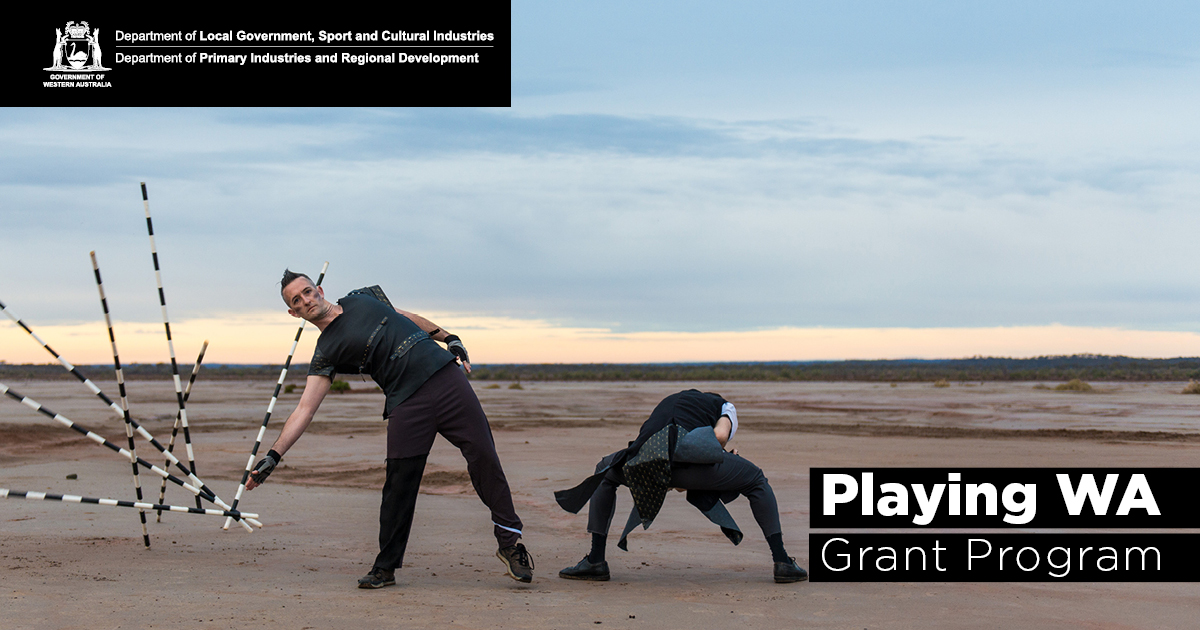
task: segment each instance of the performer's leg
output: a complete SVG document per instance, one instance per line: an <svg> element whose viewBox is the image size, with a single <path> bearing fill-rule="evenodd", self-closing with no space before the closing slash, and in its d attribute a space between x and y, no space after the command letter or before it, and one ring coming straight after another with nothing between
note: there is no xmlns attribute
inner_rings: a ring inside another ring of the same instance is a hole
<svg viewBox="0 0 1200 630"><path fill-rule="evenodd" d="M374 563L375 568L391 570L401 567L411 529L419 487L427 456L423 455L415 457L387 460L387 473L380 512L380 530L379 537L380 551Z"/></svg>
<svg viewBox="0 0 1200 630"><path fill-rule="evenodd" d="M615 511L615 503L617 488L621 482L619 474L614 470L609 470L601 483L594 492L589 502L588 523L588 532L592 534L592 548L588 555L588 559L595 564L605 560L606 539Z"/></svg>
<svg viewBox="0 0 1200 630"><path fill-rule="evenodd" d="M796 564L793 558L789 557L783 543L777 503L773 491L761 469L740 456L726 453L722 462L711 465L676 465L672 471L672 487L723 492L737 492L748 498L751 504L752 512L770 547L774 564L774 580L778 583L792 583L807 580L807 572Z"/></svg>
<svg viewBox="0 0 1200 630"><path fill-rule="evenodd" d="M401 566L411 529L417 495L428 453L436 436L435 400L430 389L423 386L407 399L388 412L387 461L387 472L380 512L380 552L375 561L375 567L390 571Z"/></svg>
<svg viewBox="0 0 1200 630"><path fill-rule="evenodd" d="M749 499L754 517L765 537L769 538L781 532L776 498L762 470L749 461L737 455L727 453L721 463L709 465L678 464L673 468L671 485L677 488L739 493Z"/></svg>
<svg viewBox="0 0 1200 630"><path fill-rule="evenodd" d="M588 554L576 565L562 569L559 573L560 578L579 580L598 581L608 581L610 577L609 568L605 559L606 538L615 510L616 490L623 480L616 470L610 469L594 492L589 502L588 529L592 537L592 547Z"/></svg>
<svg viewBox="0 0 1200 630"><path fill-rule="evenodd" d="M387 459L399 459L428 455L437 433L437 387L431 387L428 382L419 388L407 399L388 412Z"/></svg>
<svg viewBox="0 0 1200 630"><path fill-rule="evenodd" d="M510 489L500 461L486 416L468 380L453 363L430 378L430 383L439 387L438 432L460 450L466 460L473 487L484 504L491 510L495 536L501 549L515 545L522 533L522 524L515 511Z"/></svg>

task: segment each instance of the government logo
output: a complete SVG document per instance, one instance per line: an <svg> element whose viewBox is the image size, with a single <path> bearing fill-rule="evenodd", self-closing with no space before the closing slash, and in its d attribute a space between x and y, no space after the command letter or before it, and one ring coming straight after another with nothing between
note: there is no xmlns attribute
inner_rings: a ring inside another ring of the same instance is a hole
<svg viewBox="0 0 1200 630"><path fill-rule="evenodd" d="M111 70L102 65L103 55L99 39L99 29L92 29L87 21L78 24L69 20L63 29L56 29L56 40L52 55L52 66L43 69L48 71L65 72L93 72Z"/></svg>

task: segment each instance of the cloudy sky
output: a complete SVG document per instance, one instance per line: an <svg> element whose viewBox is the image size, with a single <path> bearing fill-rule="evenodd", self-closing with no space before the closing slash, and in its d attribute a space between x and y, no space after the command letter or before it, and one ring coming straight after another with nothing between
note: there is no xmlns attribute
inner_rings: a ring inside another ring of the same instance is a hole
<svg viewBox="0 0 1200 630"><path fill-rule="evenodd" d="M0 300L70 360L101 363L109 353L87 251L97 250L126 361L166 360L138 182L148 182L168 302L181 359L210 338L215 362L282 362L297 324L281 310L276 284L284 266L313 273L328 259L331 295L376 282L399 304L462 334L476 362L754 360L1037 355L1088 352L1157 356L1200 356L1200 286L1194 235L1200 234L1200 12L1193 4L882 2L610 2L593 4L513 1L512 108L435 110L0 110ZM0 359L14 363L50 359L11 322L0 327Z"/></svg>

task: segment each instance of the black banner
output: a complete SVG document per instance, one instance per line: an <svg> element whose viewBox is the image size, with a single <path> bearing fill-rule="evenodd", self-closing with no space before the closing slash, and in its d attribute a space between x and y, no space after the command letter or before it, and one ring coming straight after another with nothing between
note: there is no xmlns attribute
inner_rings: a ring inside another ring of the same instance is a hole
<svg viewBox="0 0 1200 630"><path fill-rule="evenodd" d="M226 105L509 106L511 102L511 13L508 1L467 5L394 3L377 7L342 7L313 12L248 10L164 11L121 5L80 9L36 8L9 15L3 47L10 71L6 92L8 105L70 106L85 105Z"/></svg>
<svg viewBox="0 0 1200 630"><path fill-rule="evenodd" d="M810 534L810 580L816 582L1190 582L1199 580L1195 568L1200 560L1200 534L1125 533L1107 534L950 534L854 533L850 534Z"/></svg>

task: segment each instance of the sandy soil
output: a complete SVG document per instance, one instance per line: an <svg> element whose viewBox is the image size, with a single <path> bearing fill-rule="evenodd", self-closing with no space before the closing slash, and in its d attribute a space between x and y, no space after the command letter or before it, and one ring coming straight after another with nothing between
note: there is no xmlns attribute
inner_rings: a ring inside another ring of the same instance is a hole
<svg viewBox="0 0 1200 630"><path fill-rule="evenodd" d="M373 560L384 449L383 396L356 382L357 392L329 398L313 426L266 485L245 497L244 509L261 513L267 527L254 533L221 530L219 517L167 513L150 527L153 549L143 549L135 510L13 500L0 501L0 628L116 628L225 627L336 628L354 627L689 628L1195 628L1200 592L1194 584L773 584L769 552L743 500L728 506L748 536L735 548L678 495L672 495L651 530L631 535L629 554L609 547L613 582L585 583L557 579L556 571L587 553L586 515L568 515L555 505L551 492L580 481L600 456L625 444L657 400L692 383L525 384L522 391L474 384L488 413L537 565L535 582L525 586L503 576L486 510L473 494L459 453L440 439L429 459L407 561L396 588L362 592L354 585ZM733 445L766 471L779 499L788 549L807 565L809 466L1195 466L1200 459L1200 396L1178 396L1182 384L1100 384L1093 395L1034 390L1031 383L952 386L845 384L701 383L738 403L742 426ZM7 398L0 405L0 488L133 499L129 466L113 454ZM225 500L231 500L274 384L199 381L189 406L198 472ZM8 382L9 387L124 445L123 426L77 382ZM130 386L133 414L165 442L175 410L170 383L134 381ZM270 443L298 396L283 397L267 435ZM191 496L172 484L166 503L190 505ZM156 498L157 478L143 474L143 486ZM616 520L623 522L630 501L622 495Z"/></svg>

